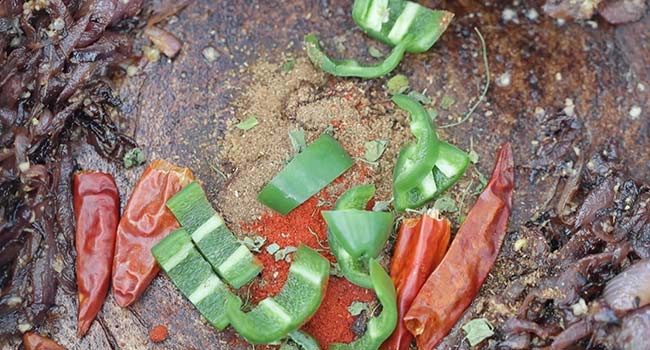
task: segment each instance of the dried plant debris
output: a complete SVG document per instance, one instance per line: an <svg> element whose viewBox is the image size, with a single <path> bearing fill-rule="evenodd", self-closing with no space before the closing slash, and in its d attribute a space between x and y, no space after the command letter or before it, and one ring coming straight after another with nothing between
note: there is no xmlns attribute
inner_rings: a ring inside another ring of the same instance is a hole
<svg viewBox="0 0 650 350"><path fill-rule="evenodd" d="M638 21L642 18L646 11L647 7L647 0L548 0L544 6L544 11L551 16L556 18L567 19L586 20L592 18L597 12L609 22L613 24L620 24Z"/></svg>

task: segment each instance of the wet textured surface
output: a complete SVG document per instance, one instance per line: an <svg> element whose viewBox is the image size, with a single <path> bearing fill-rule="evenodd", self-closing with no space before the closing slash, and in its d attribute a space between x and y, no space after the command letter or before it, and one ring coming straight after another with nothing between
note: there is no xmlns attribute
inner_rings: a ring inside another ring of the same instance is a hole
<svg viewBox="0 0 650 350"><path fill-rule="evenodd" d="M429 53L407 56L396 71L409 77L413 89L452 97L457 102L437 119L441 125L458 119L479 93L484 81L479 43L472 28L479 27L486 39L493 81L487 99L468 122L453 128L441 130L441 135L468 150L471 134L480 159L479 168L484 173L490 173L498 143L512 141L518 170L511 231L515 231L544 204L558 175L543 173L531 181L530 163L534 158L545 114L554 114L572 100L576 114L584 127L584 152L598 150L603 143L614 138L620 145L620 154L636 179L646 179L650 173L648 150L650 140L650 14L639 22L615 28L598 19L594 22L561 24L543 15L540 1L521 1L518 6L466 0L433 4L457 14L447 32ZM225 120L234 116L235 110L230 104L247 85L248 76L242 73L246 65L259 61L283 62L285 55L303 56L301 45L303 34L317 32L331 55L366 57L369 40L357 29L349 16L351 1L313 1L306 4L301 1L269 2L245 5L238 2L217 3L201 0L191 5L165 27L183 42L180 54L172 61L162 58L125 82L120 93L124 103L125 125L145 151L148 159L165 158L193 169L196 176L204 181L209 196L214 200L222 179L211 167L217 164L218 139L225 127ZM61 289L57 295L57 305L45 329L69 349L151 349L147 334L153 325L164 324L170 329L169 339L161 346L170 349L229 349L230 331L220 333L203 324L198 315L165 278L157 278L141 299L128 309L120 309L110 297L86 337L79 342L75 336L76 296ZM124 202L144 167L114 172ZM102 170L116 170L87 147L76 155L81 167ZM212 46L218 54L215 61L207 62L201 51ZM335 40L345 40L346 52L336 52ZM516 11L516 17L503 16L506 8ZM383 84L380 79L358 84ZM642 110L639 116L631 112L636 106Z"/></svg>

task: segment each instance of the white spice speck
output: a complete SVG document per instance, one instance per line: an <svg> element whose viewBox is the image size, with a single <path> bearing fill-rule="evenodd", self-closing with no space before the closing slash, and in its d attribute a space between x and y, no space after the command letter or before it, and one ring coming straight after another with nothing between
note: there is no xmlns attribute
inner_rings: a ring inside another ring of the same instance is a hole
<svg viewBox="0 0 650 350"><path fill-rule="evenodd" d="M502 87L506 87L510 85L511 83L511 74L510 72L506 72L497 77L496 82L497 86Z"/></svg>
<svg viewBox="0 0 650 350"><path fill-rule="evenodd" d="M575 115L575 106L573 100L569 98L565 99L565 106L563 110L566 115L571 117Z"/></svg>
<svg viewBox="0 0 650 350"><path fill-rule="evenodd" d="M514 247L513 247L515 251L520 251L527 248L528 244L528 240L525 238L520 238L514 243Z"/></svg>
<svg viewBox="0 0 650 350"><path fill-rule="evenodd" d="M593 29L597 29L598 27L598 23L596 21L588 20L590 21L586 21L586 24L592 28Z"/></svg>
<svg viewBox="0 0 650 350"><path fill-rule="evenodd" d="M588 313L588 307L584 299L580 298L578 302L575 304L571 306L574 316L578 316L583 315Z"/></svg>
<svg viewBox="0 0 650 350"><path fill-rule="evenodd" d="M642 83L638 83L637 85L637 89L641 92L645 91L646 88L644 84Z"/></svg>
<svg viewBox="0 0 650 350"><path fill-rule="evenodd" d="M556 21L556 23L558 26L562 26L567 22L564 19L560 18L559 17Z"/></svg>
<svg viewBox="0 0 650 350"><path fill-rule="evenodd" d="M536 9L532 8L533 9L528 9L525 14L526 16L530 21L534 21L538 19L539 18L539 14Z"/></svg>
<svg viewBox="0 0 650 350"><path fill-rule="evenodd" d="M219 56L219 54L215 48L210 46L208 46L202 50L202 54L204 57L208 62L212 62L216 60Z"/></svg>
<svg viewBox="0 0 650 350"><path fill-rule="evenodd" d="M129 65L126 70L127 75L130 77L135 76L138 72L138 67L133 65Z"/></svg>
<svg viewBox="0 0 650 350"><path fill-rule="evenodd" d="M24 333L32 329L33 328L32 324L31 324L27 322L23 322L23 323L18 324L17 328L20 333Z"/></svg>
<svg viewBox="0 0 650 350"><path fill-rule="evenodd" d="M13 296L12 296L8 298L6 304L9 306L16 306L21 304L23 300L21 297Z"/></svg>
<svg viewBox="0 0 650 350"><path fill-rule="evenodd" d="M21 162L18 166L18 167L21 172L25 172L29 170L30 169L30 165L29 161L25 161L27 162Z"/></svg>
<svg viewBox="0 0 650 350"><path fill-rule="evenodd" d="M516 23L518 22L517 15L517 14L513 9L509 8L505 8L502 13L502 20L507 23L511 21Z"/></svg>
<svg viewBox="0 0 650 350"><path fill-rule="evenodd" d="M562 74L560 73L562 72L557 72L555 75L556 82L557 81L561 81L563 78Z"/></svg>
<svg viewBox="0 0 650 350"><path fill-rule="evenodd" d="M642 108L639 106L635 106L637 105L633 106L632 106L629 112L629 116L633 119L635 119L639 118L642 112Z"/></svg>

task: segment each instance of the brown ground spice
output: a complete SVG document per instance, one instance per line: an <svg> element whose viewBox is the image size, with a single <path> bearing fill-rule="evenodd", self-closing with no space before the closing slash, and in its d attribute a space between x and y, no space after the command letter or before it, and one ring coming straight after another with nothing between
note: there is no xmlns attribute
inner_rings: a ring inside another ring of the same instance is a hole
<svg viewBox="0 0 650 350"><path fill-rule="evenodd" d="M237 104L237 120L232 120L221 144L220 161L229 177L219 195L218 208L237 235L255 235L267 238L266 242L257 255L264 265L262 273L251 285L240 290L240 295L252 305L267 297L278 293L286 280L290 263L276 259L264 249L274 242L283 248L304 243L317 250L332 262L336 260L329 252L327 242L327 229L320 212L331 208L339 195L352 185L374 183L377 187L376 200L389 200L391 195L392 165L402 144L413 139L406 125L407 114L394 107L382 89L352 81L329 80L304 59L298 59L291 72L284 72L279 65L264 63L251 67L252 83ZM355 166L316 195L284 217L257 203L256 197L264 184L280 171L293 154L288 132L303 127L308 144L328 128L334 132L334 136L355 160ZM331 276L321 308L303 328L314 336L324 349L334 342L351 342L358 334L353 333L353 325L358 318L350 315L348 308L353 301L376 302L373 291L353 285L344 278ZM372 140L387 140L388 144L385 152L376 164L364 162L365 143ZM239 130L235 126L239 121L255 115L260 123L251 130Z"/></svg>
<svg viewBox="0 0 650 350"><path fill-rule="evenodd" d="M365 142L373 140L389 140L385 153L376 164L368 164L368 176L366 183L376 183L378 200L388 200L391 196L392 165L403 143L412 139L406 123L407 115L402 111L394 108L388 97L374 98L375 91L369 86L360 87L359 82L328 80L305 59L298 59L291 72L283 72L279 65L264 63L251 68L252 84L237 105L237 120L232 121L221 144L220 159L226 172L232 174L219 194L219 209L226 219L233 222L250 222L260 218L265 209L256 199L256 195L267 182L282 169L293 153L288 134L290 130L303 128L308 143L330 126L334 128L334 136L355 159L363 159ZM234 124L252 115L257 116L259 123L255 128L245 131L236 128Z"/></svg>

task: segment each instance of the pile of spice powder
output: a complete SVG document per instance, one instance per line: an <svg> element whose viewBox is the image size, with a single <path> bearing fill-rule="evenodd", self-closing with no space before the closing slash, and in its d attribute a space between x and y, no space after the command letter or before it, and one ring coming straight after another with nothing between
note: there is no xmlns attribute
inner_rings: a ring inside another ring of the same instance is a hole
<svg viewBox="0 0 650 350"><path fill-rule="evenodd" d="M324 189L317 195L311 198L286 216L270 212L264 214L261 219L251 224L242 224L242 229L266 238L268 243L262 248L262 253L257 256L265 266L260 277L251 285L249 302L255 304L268 296L276 295L280 290L286 281L290 264L284 260L276 261L275 257L264 250L267 246L274 243L283 248L290 246L296 247L302 243L314 248L331 261L335 263L335 259L330 253L327 244L327 236L326 225L321 215L321 211L331 209L332 195L328 193L328 189ZM323 349L329 348L329 344L336 342L349 342L355 340L355 335L351 330L355 319L349 314L348 307L355 301L366 302L370 303L374 301L374 295L372 291L352 284L343 277L330 276L325 296L320 308L303 329L313 335ZM349 186L340 179L336 184L342 189ZM349 178L358 177L356 172L351 172Z"/></svg>
<svg viewBox="0 0 650 350"><path fill-rule="evenodd" d="M337 198L351 186L372 183L377 187L376 200L387 201L391 196L392 164L403 144L411 139L406 113L394 107L385 93L376 86L326 78L304 59L298 59L293 69L285 73L278 64L262 63L250 67L251 85L242 94L241 100L235 103L237 120L232 120L221 142L219 158L222 167L229 176L225 186L219 191L219 200L215 204L237 236L260 236L266 239L257 256L265 266L261 275L250 284L239 290L239 294L251 307L268 296L274 296L281 290L287 278L290 263L267 252L266 248L274 244L276 248L298 247L302 243L314 248L334 264L335 258L331 255L327 242L327 228L320 211L331 209ZM308 144L328 129L355 160L355 165L340 177L286 216L282 216L261 205L256 199L257 193L294 156L288 133L297 129L303 129ZM343 277L330 276L325 297L320 308L303 329L312 334L324 350L333 342L351 342L362 333L366 315L352 317L348 309L354 301L377 305L373 291L352 284ZM375 162L364 162L365 143L374 140L388 141L382 158ZM234 125L251 116L255 116L260 123L251 129L241 130ZM261 349L278 347L268 346Z"/></svg>

